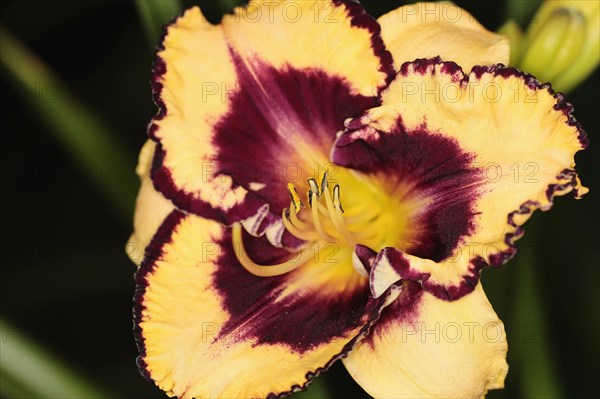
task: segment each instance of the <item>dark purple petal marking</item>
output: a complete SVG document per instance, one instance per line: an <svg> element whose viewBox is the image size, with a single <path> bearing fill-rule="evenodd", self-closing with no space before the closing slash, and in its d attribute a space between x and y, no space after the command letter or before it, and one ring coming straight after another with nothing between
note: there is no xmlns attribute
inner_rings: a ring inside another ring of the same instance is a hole
<svg viewBox="0 0 600 399"><path fill-rule="evenodd" d="M380 251L377 258L374 263L376 266L380 259L385 258L387 261L400 276L403 281L418 282L422 289L432 294L441 300L452 301L458 299L474 290L479 280L480 272L487 264L483 258L479 257L474 257L470 261L466 271L461 277L460 283L455 285L445 285L430 280L430 274L416 269L412 267L409 260L403 252L395 248L388 247ZM371 281L371 288L373 293L373 281ZM442 263L439 267L445 267Z"/></svg>
<svg viewBox="0 0 600 399"><path fill-rule="evenodd" d="M421 285L417 282L407 280L399 283L398 285L401 289L400 293L396 299L390 305L383 309L375 327L363 342L374 348L375 346L374 340L375 336L385 335L389 330L393 330L397 328L398 324L410 324L419 320L421 300L424 291Z"/></svg>
<svg viewBox="0 0 600 399"><path fill-rule="evenodd" d="M229 225L236 221L242 220L256 214L263 207L264 202L257 198L251 196L247 196L244 202L225 211L199 199L194 194L181 189L177 188L173 179L171 170L164 166L163 162L166 152L159 141L156 147L151 170L151 176L155 189L161 192L177 206L177 208ZM231 188L235 189L239 185L235 185Z"/></svg>
<svg viewBox="0 0 600 399"><path fill-rule="evenodd" d="M371 34L371 46L376 56L380 58L381 61L379 71L384 73L387 75L386 86L392 81L395 75L393 56L386 48L382 38L381 37L381 28L376 19L366 13L363 6L357 0L334 0L333 3L337 6L343 5L348 10L348 14L351 19L351 25L357 27L368 30Z"/></svg>
<svg viewBox="0 0 600 399"><path fill-rule="evenodd" d="M335 145L332 157L334 162L345 167L351 168L384 181L390 195L401 185L410 187L411 195L418 195L425 198L435 198L435 202L427 206L418 218L420 232L412 239L407 250L410 254L438 262L449 257L460 242L461 238L471 233L474 228L474 204L480 195L478 188L485 182L481 171L471 165L475 155L463 151L456 141L439 133L429 131L425 123L415 131L407 131L399 117L391 131L386 133L367 127L360 131L346 133L339 138Z"/></svg>
<svg viewBox="0 0 600 399"><path fill-rule="evenodd" d="M377 252L366 246L358 244L354 247L354 252L359 260L366 271L368 273L371 269L375 261L377 256Z"/></svg>
<svg viewBox="0 0 600 399"><path fill-rule="evenodd" d="M287 398L294 392L305 390L322 372L326 371L338 360L347 356L347 355L354 347L359 342L361 342L369 337L369 334L373 327L380 319L382 313L385 309L383 306L391 293L390 289L383 298L378 300L370 299L369 303L367 306L370 311L370 316L368 321L361 329L359 333L346 344L340 353L329 360L324 366L313 371L309 371L305 376L307 381L302 386L298 385L291 387L289 391L278 393L270 393L267 397L268 399L283 398Z"/></svg>
<svg viewBox="0 0 600 399"><path fill-rule="evenodd" d="M213 276L215 286L221 294L223 307L230 314L230 318L220 330L219 337L230 334L235 330L238 340L257 339L258 344L284 344L299 353L303 353L318 345L328 342L334 337L342 336L348 331L365 324L374 304L369 302L369 292L367 279L359 283L350 285L344 290L329 290L326 285L319 291L309 288L281 299L280 295L297 277L297 273L303 273L302 267L295 272L280 276L268 278L257 277L249 273L240 265L233 252L230 236L226 234L220 245L223 249ZM245 233L244 242L250 257L258 263L267 265L284 261L290 258L289 252L272 247L265 237L256 238ZM336 263L324 267L339 267Z"/></svg>
<svg viewBox="0 0 600 399"><path fill-rule="evenodd" d="M224 174L230 175L239 184L270 205L272 212L278 215L289 206L289 195L286 188L289 181L300 185L315 174L307 168L312 167L298 148L301 144L307 146L310 150L327 158L337 132L342 129L344 120L376 104L376 99L352 94L349 84L342 79L316 69L299 70L291 67L280 70L256 60L251 72L242 60L234 54L237 73L241 84L233 96L230 113L216 125L213 143L219 151L216 161L215 175ZM260 190L252 190L251 183L258 183L264 187Z"/></svg>

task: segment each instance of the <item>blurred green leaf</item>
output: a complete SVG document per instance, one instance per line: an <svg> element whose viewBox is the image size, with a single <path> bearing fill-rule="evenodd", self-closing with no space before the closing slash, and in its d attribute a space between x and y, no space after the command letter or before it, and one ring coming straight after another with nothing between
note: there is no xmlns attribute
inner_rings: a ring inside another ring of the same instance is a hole
<svg viewBox="0 0 600 399"><path fill-rule="evenodd" d="M95 388L74 370L70 369L46 352L13 326L0 318L1 337L0 344L0 395L9 398L25 397L30 398L51 398L72 399L102 398L115 397Z"/></svg>
<svg viewBox="0 0 600 399"><path fill-rule="evenodd" d="M147 34L151 46L154 47L159 39L162 31L162 27L167 24L177 16L182 11L182 4L180 0L135 0L135 4Z"/></svg>
<svg viewBox="0 0 600 399"><path fill-rule="evenodd" d="M98 183L101 189L124 221L129 220L135 196L136 186L134 182L135 159L125 151L125 145L118 140L115 135L93 112L80 102L67 86L38 58L15 37L0 25L0 64L7 73L8 82L14 85L15 90L29 108L53 131L60 142L86 172L91 179ZM111 175L110 171L119 171L119 174Z"/></svg>
<svg viewBox="0 0 600 399"><path fill-rule="evenodd" d="M16 383L3 372L0 369L0 396L12 399L28 399L34 397L34 395L21 386Z"/></svg>

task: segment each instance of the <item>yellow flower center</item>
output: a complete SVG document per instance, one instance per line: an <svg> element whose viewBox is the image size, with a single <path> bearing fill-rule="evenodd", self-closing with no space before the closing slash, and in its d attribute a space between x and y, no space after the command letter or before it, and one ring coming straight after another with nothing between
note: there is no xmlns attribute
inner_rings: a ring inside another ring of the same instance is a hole
<svg viewBox="0 0 600 399"><path fill-rule="evenodd" d="M288 188L292 199L289 209L284 210L282 216L283 223L287 230L298 238L309 241L322 240L328 242L337 242L342 241L351 246L355 245L362 239L366 239L365 232L360 232L360 227L372 218L369 214L358 215L350 219L344 218L340 195L340 185L336 183L330 191L327 173L322 176L320 187L314 179L308 179L310 188L308 192L308 200L310 211L306 213L306 220L301 220L298 215L303 205L293 184L289 183Z"/></svg>
<svg viewBox="0 0 600 399"><path fill-rule="evenodd" d="M282 220L285 228L296 237L310 243L292 259L281 264L265 266L254 263L244 248L242 237L242 226L238 223L233 226L233 240L234 250L239 261L251 274L264 277L281 275L290 272L313 258L319 260L319 254L328 248L336 248L335 252L329 251L328 257L336 263L344 258L349 258L355 245L360 243L377 251L387 246L403 248L411 244L405 240L415 233L417 224L414 219L423 202L410 195L410 191L406 185L399 185L392 191L383 187L394 187L389 181L383 186L383 181L377 178L370 178L348 169L340 168L336 172L337 180L341 183L331 184L328 172L323 173L319 183L314 178L308 179L307 205L303 203L293 183L288 183L288 189L291 199L290 206L282 211ZM343 208L341 198L341 185L349 188L348 205L347 213Z"/></svg>

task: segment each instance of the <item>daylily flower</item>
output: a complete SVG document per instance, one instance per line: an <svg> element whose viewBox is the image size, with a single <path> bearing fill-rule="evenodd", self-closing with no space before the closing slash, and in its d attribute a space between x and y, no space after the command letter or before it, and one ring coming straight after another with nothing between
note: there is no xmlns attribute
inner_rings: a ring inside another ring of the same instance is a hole
<svg viewBox="0 0 600 399"><path fill-rule="evenodd" d="M374 397L481 397L490 389L502 387L507 370L505 333L478 280L485 266L500 266L512 257L524 223L535 209L549 210L556 195L585 193L574 170L574 154L588 143L563 96L520 71L499 65L508 61L509 48L506 39L484 29L470 14L448 3L420 4L402 7L374 20L355 1L251 2L214 25L206 21L198 8L192 8L167 27L154 67L153 90L159 111L149 126L149 140L141 151L138 170L142 184L137 202L132 240L146 251L137 273L134 313L140 372L173 397L278 397L302 389L340 358L356 381Z"/></svg>

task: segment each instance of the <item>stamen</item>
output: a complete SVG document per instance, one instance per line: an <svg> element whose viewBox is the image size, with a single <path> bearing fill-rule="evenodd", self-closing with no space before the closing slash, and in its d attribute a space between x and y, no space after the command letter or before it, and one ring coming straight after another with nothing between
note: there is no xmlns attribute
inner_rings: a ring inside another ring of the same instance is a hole
<svg viewBox="0 0 600 399"><path fill-rule="evenodd" d="M242 226L240 223L235 223L232 227L232 240L235 254L238 260L243 267L252 274L259 277L271 277L281 275L290 272L303 265L314 256L314 251L318 249L318 242L316 242L310 247L298 253L300 255L280 264L267 266L254 263L250 258L243 245Z"/></svg>
<svg viewBox="0 0 600 399"><path fill-rule="evenodd" d="M365 229L378 215L379 210L363 206L358 207L352 206L352 215L345 216L341 200L341 190L339 184L335 185L330 192L329 188L328 171L326 170L320 177L320 186L314 178L308 178L308 201L311 211L302 219L296 215L303 206L293 185L289 182L288 187L292 201L289 208L284 211L282 217L284 226L290 233L303 240L321 240L329 241L343 239L351 245L362 242L364 238L377 238L377 234L373 235L372 229Z"/></svg>
<svg viewBox="0 0 600 399"><path fill-rule="evenodd" d="M289 212L290 211L288 215L291 221L294 225L295 226L302 230L306 230L307 231L312 229L312 225L311 225L300 220L297 215L296 212L291 212L293 204L292 205L291 203Z"/></svg>
<svg viewBox="0 0 600 399"><path fill-rule="evenodd" d="M327 217L329 216L329 212L327 208L320 202L317 204L319 212L323 215Z"/></svg>
<svg viewBox="0 0 600 399"><path fill-rule="evenodd" d="M302 205L303 205L297 192L293 184L292 183L288 183L287 187L293 204L295 208L295 213L299 212Z"/></svg>
<svg viewBox="0 0 600 399"><path fill-rule="evenodd" d="M353 245L357 242L345 226L345 222L341 213L343 209L338 205L336 208L331 198L329 191L324 192L327 206L330 216L331 220L335 227L338 232L345 238L347 242ZM339 185L334 186L334 196L337 188L337 192L338 202L339 204Z"/></svg>
<svg viewBox="0 0 600 399"><path fill-rule="evenodd" d="M333 193L333 204L336 210L338 209L343 213L344 211L341 204L340 191L339 183L334 186Z"/></svg>
<svg viewBox="0 0 600 399"><path fill-rule="evenodd" d="M261 277L270 277L286 274L311 261L312 258L317 256L322 241L341 243L345 240L349 245L354 245L359 242L378 247L388 241L388 231L374 231L376 226L370 226L375 220L379 226L379 221L382 204L375 204L371 201L353 200L346 215L342 205L340 184L334 184L330 191L328 170L320 176L320 185L315 178L308 178L308 191L307 195L310 211L299 215L300 211L305 207L293 183L288 183L287 187L291 200L289 207L284 209L281 215L284 228L297 238L308 242L303 250L290 254L292 258L285 262L274 265L261 265L254 262L247 253L243 241L243 226L239 223L235 223L232 227L232 240L235 254L241 265L253 275Z"/></svg>
<svg viewBox="0 0 600 399"><path fill-rule="evenodd" d="M321 195L327 190L328 186L328 170L325 170L321 178Z"/></svg>
<svg viewBox="0 0 600 399"><path fill-rule="evenodd" d="M324 216L327 218L329 218L329 211L326 206L319 202L317 207L319 208L319 212Z"/></svg>
<svg viewBox="0 0 600 399"><path fill-rule="evenodd" d="M293 213L289 209L285 209L282 214L282 221L286 229L295 236L300 239L308 241L313 241L320 238L318 234L313 231L307 230L309 231L302 230L295 226L290 220L290 212L293 216Z"/></svg>
<svg viewBox="0 0 600 399"><path fill-rule="evenodd" d="M315 180L311 178L308 181L310 188L308 194L309 205L311 208L313 207L312 194L316 193L318 198L320 197L319 194L319 188Z"/></svg>
<svg viewBox="0 0 600 399"><path fill-rule="evenodd" d="M318 204L318 196L317 192L312 192L312 194L308 193L311 195L311 202L314 206L311 206L312 216L313 221L316 230L321 238L325 240L329 240L332 238L325 233L322 226L319 218L318 207L316 204Z"/></svg>

